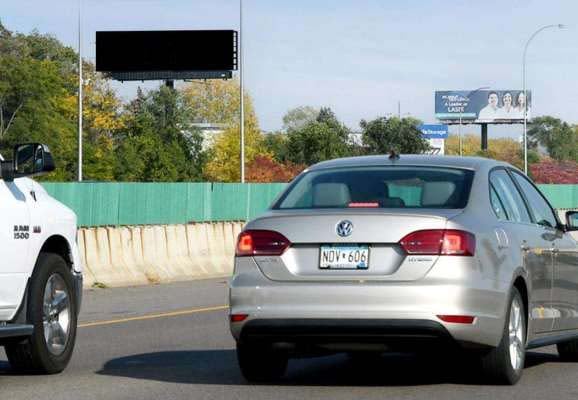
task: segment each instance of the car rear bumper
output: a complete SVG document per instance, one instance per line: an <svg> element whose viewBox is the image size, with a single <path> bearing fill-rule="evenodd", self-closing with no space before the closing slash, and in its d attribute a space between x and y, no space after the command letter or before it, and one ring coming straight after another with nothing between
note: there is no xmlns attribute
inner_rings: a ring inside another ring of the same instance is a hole
<svg viewBox="0 0 578 400"><path fill-rule="evenodd" d="M351 351L376 349L381 350L410 350L446 348L457 348L484 349L485 346L464 342L456 341L444 326L438 322L427 320L389 319L255 319L246 323L241 330L239 341L289 349L322 348L329 350Z"/></svg>
<svg viewBox="0 0 578 400"><path fill-rule="evenodd" d="M454 342L496 347L502 339L509 288L508 284L475 276L470 279L470 275L446 276L433 272L418 281L400 282L351 281L347 282L285 282L273 281L265 277L248 258L237 264L237 272L230 282L230 314L246 314L247 318L241 322L232 322L230 326L233 337L241 341L245 335L265 335L269 331L276 332L276 324L281 324L291 332L291 324L306 320L307 330L298 333L296 337L304 336L319 323L319 332L314 335L321 339L335 335L330 327L336 324L346 330L355 329L356 334L348 338L349 342L359 339L358 343L364 343L371 338L374 329L393 330L390 321L395 321L394 327L408 331L398 339L412 340L420 335L425 326L430 332L434 326L438 332L446 332L435 336L444 337L449 336ZM440 320L439 315L462 316L474 316L473 323L453 323ZM339 325L341 321L356 321L360 323L354 323L355 328ZM362 337L365 327L369 332L367 337ZM443 270L454 271L458 269L444 267ZM258 327L260 332L250 333ZM382 328L383 321L389 321Z"/></svg>

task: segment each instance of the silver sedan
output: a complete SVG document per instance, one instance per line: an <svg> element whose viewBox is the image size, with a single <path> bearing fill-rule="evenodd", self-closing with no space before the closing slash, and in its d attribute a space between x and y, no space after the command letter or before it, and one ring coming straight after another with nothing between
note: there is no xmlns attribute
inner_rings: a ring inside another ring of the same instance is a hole
<svg viewBox="0 0 578 400"><path fill-rule="evenodd" d="M522 375L526 349L557 343L561 358L578 361L578 245L568 231L578 230L578 213L568 212L563 224L544 196L524 174L508 164L482 158L419 156L375 156L341 159L320 163L306 170L289 185L266 214L248 223L238 238L234 275L230 282L230 327L237 344L238 361L245 377L251 381L272 380L284 374L290 357L345 352L354 355L392 351L430 351L436 349L456 349L474 355L492 381L514 385Z"/></svg>

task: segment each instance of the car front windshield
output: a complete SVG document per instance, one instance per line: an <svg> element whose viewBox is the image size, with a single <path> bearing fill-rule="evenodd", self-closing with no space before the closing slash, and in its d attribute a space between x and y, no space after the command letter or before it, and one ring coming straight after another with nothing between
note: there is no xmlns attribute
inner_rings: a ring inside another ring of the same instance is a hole
<svg viewBox="0 0 578 400"><path fill-rule="evenodd" d="M303 174L291 185L274 205L272 209L307 209L330 208L412 208L459 209L464 208L467 203L474 173L468 170L450 168L407 166L373 166L369 167L355 167L324 169L310 171Z"/></svg>

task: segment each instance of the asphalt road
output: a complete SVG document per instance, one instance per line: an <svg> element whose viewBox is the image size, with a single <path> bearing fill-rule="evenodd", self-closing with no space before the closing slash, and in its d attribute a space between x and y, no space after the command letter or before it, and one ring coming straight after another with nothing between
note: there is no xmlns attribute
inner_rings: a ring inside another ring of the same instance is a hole
<svg viewBox="0 0 578 400"><path fill-rule="evenodd" d="M225 305L227 301L226 283L221 279L137 288L90 290L86 291L75 353L67 371L55 376L25 376L12 374L4 355L0 351L0 399L14 400L121 399L308 399L474 399L478 398L505 399L578 399L578 364L561 363L553 347L529 353L523 380L515 387L486 386L476 374L451 359L425 360L403 355L390 355L369 364L360 364L342 356L295 360L291 361L287 377L273 385L250 385L244 381L237 367L233 341L229 335Z"/></svg>

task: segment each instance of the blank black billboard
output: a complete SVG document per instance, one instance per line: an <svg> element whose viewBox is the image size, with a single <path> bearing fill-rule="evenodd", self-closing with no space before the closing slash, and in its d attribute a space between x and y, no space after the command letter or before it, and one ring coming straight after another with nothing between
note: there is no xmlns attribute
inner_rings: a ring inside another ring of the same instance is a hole
<svg viewBox="0 0 578 400"><path fill-rule="evenodd" d="M198 30L196 31L104 31L96 32L96 70L103 72L148 72L171 71L218 71L237 70L237 32L232 30Z"/></svg>

